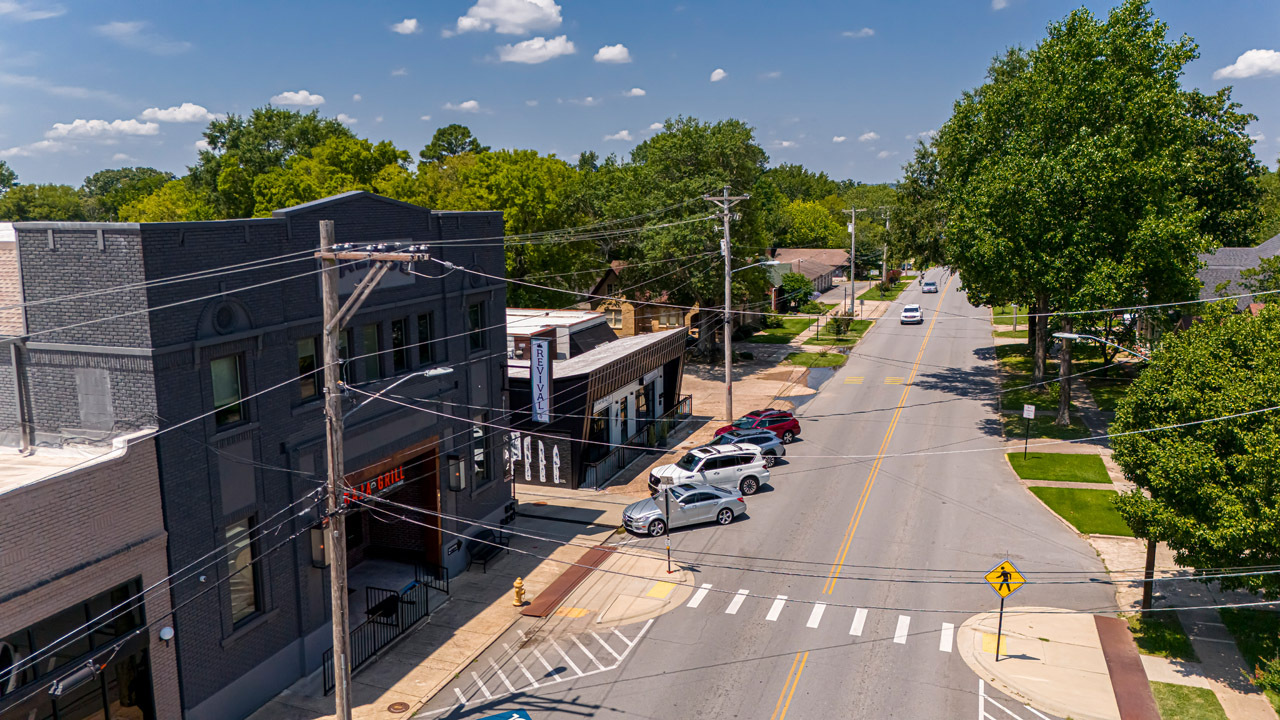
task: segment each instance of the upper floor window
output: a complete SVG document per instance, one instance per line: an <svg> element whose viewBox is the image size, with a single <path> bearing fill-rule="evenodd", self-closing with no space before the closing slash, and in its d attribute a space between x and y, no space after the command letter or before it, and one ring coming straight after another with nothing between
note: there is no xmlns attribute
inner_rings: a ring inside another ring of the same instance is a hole
<svg viewBox="0 0 1280 720"><path fill-rule="evenodd" d="M468 311L468 341L470 350L474 352L485 349L487 342L487 330L485 326L486 312L486 304L482 301L470 305Z"/></svg>
<svg viewBox="0 0 1280 720"><path fill-rule="evenodd" d="M236 424L246 419L242 401L243 373L243 355L235 355L215 359L210 363L213 391L215 425L221 427Z"/></svg>
<svg viewBox="0 0 1280 720"><path fill-rule="evenodd" d="M417 316L418 334L418 356L420 365L429 365L437 362L436 351L436 331L434 321L434 315L430 313L425 313Z"/></svg>
<svg viewBox="0 0 1280 720"><path fill-rule="evenodd" d="M610 328L618 329L622 327L622 309L607 309L605 312L608 324Z"/></svg>
<svg viewBox="0 0 1280 720"><path fill-rule="evenodd" d="M232 620L234 624L238 624L258 612L260 604L258 589L258 568L255 562L255 553L253 539L253 518L246 518L226 526L226 537L231 554L227 558L229 578L228 582Z"/></svg>
<svg viewBox="0 0 1280 720"><path fill-rule="evenodd" d="M322 382L322 374L320 369L319 342L315 337L301 339L297 341L298 381L301 398L305 400L318 396Z"/></svg>
<svg viewBox="0 0 1280 720"><path fill-rule="evenodd" d="M391 327L391 339L393 372L398 374L408 369L409 365L409 327L407 319L392 320Z"/></svg>
<svg viewBox="0 0 1280 720"><path fill-rule="evenodd" d="M359 382L367 382L380 379L382 375L381 369L380 340L380 326L376 323L357 328L357 353L360 370Z"/></svg>

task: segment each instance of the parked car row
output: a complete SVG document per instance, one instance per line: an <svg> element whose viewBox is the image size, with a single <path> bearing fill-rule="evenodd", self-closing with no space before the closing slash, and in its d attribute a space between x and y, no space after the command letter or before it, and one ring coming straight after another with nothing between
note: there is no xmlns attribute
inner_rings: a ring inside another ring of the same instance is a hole
<svg viewBox="0 0 1280 720"><path fill-rule="evenodd" d="M726 525L746 509L744 496L753 495L770 479L770 468L786 453L784 445L794 441L800 432L800 424L788 410L765 409L751 412L731 424L718 429L712 442L689 451L676 463L660 466L651 471L648 484L652 497L627 506L622 515L627 530L656 537L663 534L670 528L711 521Z"/></svg>

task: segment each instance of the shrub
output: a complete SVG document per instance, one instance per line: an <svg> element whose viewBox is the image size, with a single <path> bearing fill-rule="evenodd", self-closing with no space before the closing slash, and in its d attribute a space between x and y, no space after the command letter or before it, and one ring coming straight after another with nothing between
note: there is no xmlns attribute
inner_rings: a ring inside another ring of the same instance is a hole
<svg viewBox="0 0 1280 720"><path fill-rule="evenodd" d="M827 308L816 301L810 301L801 306L799 311L804 314L815 314L820 315L825 313Z"/></svg>

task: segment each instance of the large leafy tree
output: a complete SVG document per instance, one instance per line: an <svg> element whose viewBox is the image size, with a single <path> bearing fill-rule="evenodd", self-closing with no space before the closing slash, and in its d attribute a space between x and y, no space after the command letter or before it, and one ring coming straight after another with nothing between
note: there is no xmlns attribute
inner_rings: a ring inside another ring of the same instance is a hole
<svg viewBox="0 0 1280 720"><path fill-rule="evenodd" d="M17 174L4 160L0 160L0 195L2 195L12 187L17 185Z"/></svg>
<svg viewBox="0 0 1280 720"><path fill-rule="evenodd" d="M119 219L128 222L159 222L198 221L218 219L217 213L208 203L205 195L192 187L192 182L186 178L170 181L153 193L147 196L126 204L119 209Z"/></svg>
<svg viewBox="0 0 1280 720"><path fill-rule="evenodd" d="M1150 364L1119 403L1112 433L1113 458L1139 489L1121 496L1118 508L1137 535L1169 543L1180 564L1195 568L1280 566L1280 411L1250 412L1280 406L1280 305L1268 305L1258 317L1235 313L1233 301L1211 305L1201 320L1185 331L1167 334ZM1280 598L1280 575L1270 574L1219 578L1223 587L1248 589ZM1137 432L1179 425L1186 426L1151 432Z"/></svg>
<svg viewBox="0 0 1280 720"><path fill-rule="evenodd" d="M147 167L125 168L101 170L85 178L81 188L86 207L86 213L90 220L116 221L121 207L149 195L174 178L172 173Z"/></svg>
<svg viewBox="0 0 1280 720"><path fill-rule="evenodd" d="M437 130L434 134L431 142L418 152L421 160L428 163L439 162L448 158L466 153L479 154L487 152L489 148L480 144L468 127L460 124L451 124Z"/></svg>
<svg viewBox="0 0 1280 720"><path fill-rule="evenodd" d="M834 219L828 209L822 203L797 199L784 206L782 210L782 232L776 242L777 246L801 248L827 247L835 243L847 243L848 231Z"/></svg>
<svg viewBox="0 0 1280 720"><path fill-rule="evenodd" d="M1257 267L1244 270L1240 273L1243 286L1253 293L1268 292L1280 292L1280 255L1262 258ZM1264 298L1269 302L1275 302L1275 296Z"/></svg>
<svg viewBox="0 0 1280 720"><path fill-rule="evenodd" d="M87 219L82 195L77 189L67 185L45 184L35 185L16 185L12 187L0 197L0 221L83 221Z"/></svg>
<svg viewBox="0 0 1280 720"><path fill-rule="evenodd" d="M385 141L375 144L361 138L338 136L326 140L306 153L291 156L283 167L273 169L257 177L253 183L254 215L267 216L274 210L353 190L376 191L378 185L396 176L395 169L405 170L410 154Z"/></svg>
<svg viewBox="0 0 1280 720"><path fill-rule="evenodd" d="M1280 158L1277 158L1277 169L1264 172L1257 180L1260 193L1260 219L1249 244L1256 245L1280 234Z"/></svg>
<svg viewBox="0 0 1280 720"><path fill-rule="evenodd" d="M913 157L903 168L904 178L898 186L897 202L894 208L890 234L890 241L901 255L914 258L921 263L931 265L944 263L946 258L942 240L945 221L941 176L934 144L918 140Z"/></svg>
<svg viewBox="0 0 1280 720"><path fill-rule="evenodd" d="M1010 293L1032 299L1037 312L1034 377L1044 379L1048 313L1185 300L1198 293L1196 256L1252 228L1259 168L1244 128L1253 117L1240 111L1227 90L1211 95L1181 89L1183 67L1198 55L1191 38L1167 39L1167 25L1156 20L1143 0L1127 0L1102 20L1082 8L1049 28L1047 38L1028 53L1015 48L994 61L984 86L963 96L938 139L938 155L945 188L948 256L979 296L998 297L1000 284L1012 287ZM1064 343L1060 360L1062 378L1058 423L1069 423L1070 343ZM1070 331L1076 318L1067 314L1060 320L1063 330Z"/></svg>
<svg viewBox="0 0 1280 720"><path fill-rule="evenodd" d="M250 217L254 210L254 182L258 177L276 169L283 168L288 160L297 155L304 155L331 138L355 138L350 129L336 119L321 117L316 110L306 113L266 106L255 109L247 117L234 114L211 122L204 133L208 148L200 151L198 163L189 169L192 186L209 196L209 203L220 217Z"/></svg>
<svg viewBox="0 0 1280 720"><path fill-rule="evenodd" d="M814 173L801 165L785 163L767 171L767 177L787 199L793 201L798 200L817 201L829 196L838 194L840 189L838 184L822 172Z"/></svg>

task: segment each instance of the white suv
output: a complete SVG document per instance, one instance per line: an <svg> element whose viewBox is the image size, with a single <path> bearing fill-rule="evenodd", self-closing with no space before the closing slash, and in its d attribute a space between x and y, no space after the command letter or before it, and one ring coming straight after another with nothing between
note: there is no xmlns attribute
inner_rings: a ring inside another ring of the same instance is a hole
<svg viewBox="0 0 1280 720"><path fill-rule="evenodd" d="M683 483L703 483L741 492L745 497L756 493L761 485L769 481L770 472L758 446L746 444L731 444L725 445L700 447L692 450L676 463L657 467L650 473L649 484L650 492L655 494L664 488Z"/></svg>

